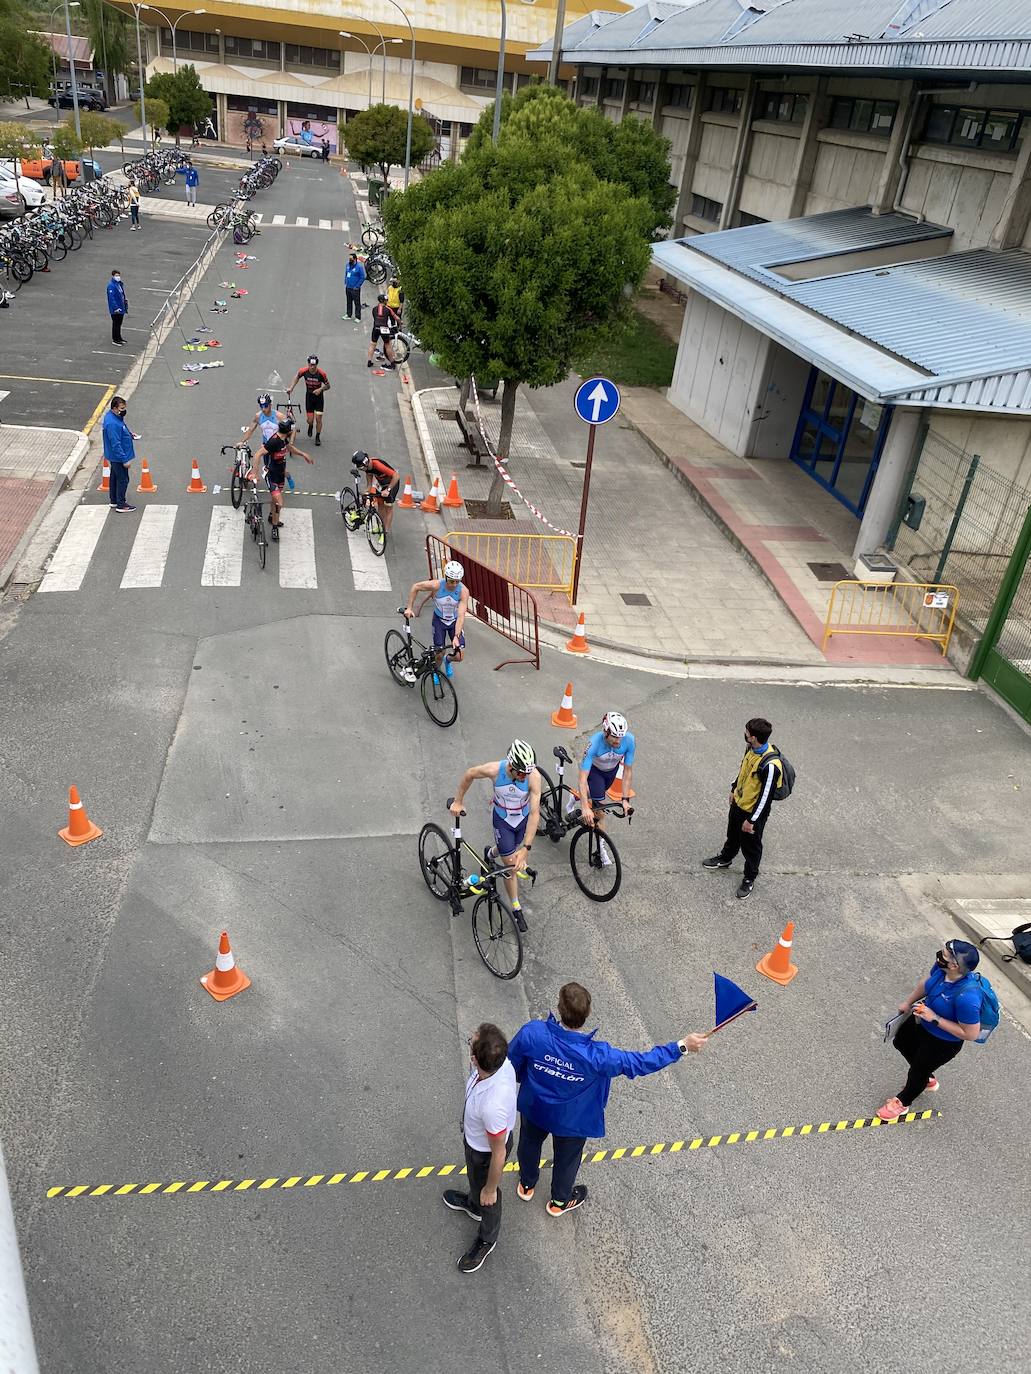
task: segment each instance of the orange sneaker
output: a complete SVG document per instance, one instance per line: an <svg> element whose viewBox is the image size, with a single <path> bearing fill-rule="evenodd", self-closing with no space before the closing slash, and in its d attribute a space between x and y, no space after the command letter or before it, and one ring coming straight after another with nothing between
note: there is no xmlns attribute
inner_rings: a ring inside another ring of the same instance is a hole
<svg viewBox="0 0 1031 1374"><path fill-rule="evenodd" d="M909 1110L896 1096L887 1100L877 1111L877 1115L883 1122L893 1122Z"/></svg>

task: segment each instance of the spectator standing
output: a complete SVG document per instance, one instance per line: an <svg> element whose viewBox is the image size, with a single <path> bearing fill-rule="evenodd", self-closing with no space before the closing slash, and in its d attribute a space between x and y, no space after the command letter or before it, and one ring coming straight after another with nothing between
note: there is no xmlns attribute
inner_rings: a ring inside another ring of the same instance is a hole
<svg viewBox="0 0 1031 1374"><path fill-rule="evenodd" d="M458 1260L458 1269L465 1274L476 1272L495 1247L500 1231L502 1212L502 1197L499 1185L507 1157L511 1150L516 1113L517 1085L512 1066L507 1057L508 1045L503 1032L493 1023L482 1023L469 1040L471 1067L466 1084L462 1125L469 1193L448 1189L443 1194L443 1202L452 1210L465 1212L480 1224L473 1245Z"/></svg>
<svg viewBox="0 0 1031 1374"><path fill-rule="evenodd" d="M702 867L709 869L728 868L740 849L744 856L744 874L736 895L738 899L748 898L758 874L763 851L763 832L771 810L774 790L780 785L782 770L779 754L769 742L773 727L765 718L752 718L745 724L744 733L746 748L737 778L731 786L726 840L720 852L704 861Z"/></svg>
<svg viewBox="0 0 1031 1374"><path fill-rule="evenodd" d="M896 1097L889 1098L876 1114L884 1121L893 1121L909 1110L914 1100L925 1091L936 1092L940 1086L934 1072L957 1056L965 1042L975 1040L981 1032L981 992L977 979L969 976L979 963L979 952L973 944L962 940L949 940L937 954L929 974L900 1005L899 1011L909 1014L899 1027L894 1038L895 1047L910 1066L905 1085Z"/></svg>
<svg viewBox="0 0 1031 1374"><path fill-rule="evenodd" d="M321 158L322 162L328 162L330 155L330 145L327 137L323 136L321 144Z"/></svg>
<svg viewBox="0 0 1031 1374"><path fill-rule="evenodd" d="M103 421L103 452L110 465L109 494L110 504L119 513L130 513L138 509L126 501L129 477L129 465L135 458L134 435L125 422L127 404L124 398L116 395L112 398L109 410Z"/></svg>
<svg viewBox="0 0 1031 1374"><path fill-rule="evenodd" d="M131 221L131 230L136 232L140 227L140 205L141 195L134 178L129 177L127 193L128 197Z"/></svg>
<svg viewBox="0 0 1031 1374"><path fill-rule="evenodd" d="M188 164L185 175L185 182L187 194L187 204L195 206L197 202L197 188L200 180L198 170L190 161Z"/></svg>
<svg viewBox="0 0 1031 1374"><path fill-rule="evenodd" d="M363 264L359 261L356 253L349 254L344 276L347 315L340 318L351 319L353 310L353 318L360 322L362 306L361 289L366 279L366 272Z"/></svg>
<svg viewBox="0 0 1031 1374"><path fill-rule="evenodd" d="M124 318L128 313L128 306L127 297L123 281L119 269L114 269L107 285L107 302L111 320L112 344L121 347L125 346L121 333L121 328Z"/></svg>
<svg viewBox="0 0 1031 1374"><path fill-rule="evenodd" d="M558 1020L550 1011L546 1019L528 1022L516 1033L507 1053L519 1084L518 1103L520 1130L517 1155L519 1168L518 1196L526 1202L532 1199L540 1173L541 1149L549 1133L553 1137L554 1157L548 1214L557 1217L580 1206L588 1197L588 1187L575 1183L586 1138L605 1136L604 1114L613 1078L620 1076L632 1078L660 1071L702 1048L708 1038L695 1032L642 1053L617 1049L582 1029L591 1011L591 993L577 982L567 983L558 991Z"/></svg>

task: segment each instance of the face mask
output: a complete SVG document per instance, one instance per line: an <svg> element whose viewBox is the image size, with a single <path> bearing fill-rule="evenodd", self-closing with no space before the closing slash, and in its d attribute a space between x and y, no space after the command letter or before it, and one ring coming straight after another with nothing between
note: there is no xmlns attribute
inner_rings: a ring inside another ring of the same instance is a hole
<svg viewBox="0 0 1031 1374"><path fill-rule="evenodd" d="M935 955L935 959L937 967L943 970L947 968L949 961L944 951L939 950Z"/></svg>
<svg viewBox="0 0 1031 1374"><path fill-rule="evenodd" d="M120 274L114 274L113 279L116 282L121 282L121 278Z"/></svg>

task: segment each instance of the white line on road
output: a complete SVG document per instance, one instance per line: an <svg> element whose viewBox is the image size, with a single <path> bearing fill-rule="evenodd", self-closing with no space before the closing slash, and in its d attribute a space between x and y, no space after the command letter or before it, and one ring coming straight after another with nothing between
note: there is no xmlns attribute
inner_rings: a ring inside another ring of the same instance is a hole
<svg viewBox="0 0 1031 1374"><path fill-rule="evenodd" d="M312 510L295 507L289 510L288 527L279 539L279 582L281 587L315 589L318 585L316 571Z"/></svg>
<svg viewBox="0 0 1031 1374"><path fill-rule="evenodd" d="M299 227L308 227L309 221L307 217L296 216L295 221L295 225Z"/></svg>
<svg viewBox="0 0 1031 1374"><path fill-rule="evenodd" d="M348 232L350 228L349 220L338 219L333 220L333 229L339 231Z"/></svg>
<svg viewBox="0 0 1031 1374"><path fill-rule="evenodd" d="M348 532L348 544L351 560L354 585L356 590L390 590L391 582L385 559L374 554L368 544L364 528L354 533Z"/></svg>
<svg viewBox="0 0 1031 1374"><path fill-rule="evenodd" d="M274 225L285 225L286 221L286 217L285 214L274 214L271 223Z"/></svg>
<svg viewBox="0 0 1031 1374"><path fill-rule="evenodd" d="M80 506L73 514L64 535L55 551L49 568L40 585L39 592L79 590L94 553L111 506L108 501L101 504Z"/></svg>
<svg viewBox="0 0 1031 1374"><path fill-rule="evenodd" d="M145 508L121 582L121 588L152 588L161 586L177 511L177 505L156 505Z"/></svg>
<svg viewBox="0 0 1031 1374"><path fill-rule="evenodd" d="M205 586L239 586L241 581L243 549L244 522L240 514L229 506L217 506L212 509L210 525L201 578L201 584Z"/></svg>
<svg viewBox="0 0 1031 1374"><path fill-rule="evenodd" d="M332 228L332 222L330 219L320 218L318 228L328 230Z"/></svg>

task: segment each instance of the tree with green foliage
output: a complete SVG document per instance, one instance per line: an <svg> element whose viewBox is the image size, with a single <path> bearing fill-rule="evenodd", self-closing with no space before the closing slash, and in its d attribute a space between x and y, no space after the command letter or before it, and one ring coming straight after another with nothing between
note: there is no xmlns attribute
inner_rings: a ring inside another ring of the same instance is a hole
<svg viewBox="0 0 1031 1374"><path fill-rule="evenodd" d="M156 97L152 98L148 88L147 95L146 115L155 139L159 131L163 128L168 129L170 120L169 108L164 100ZM143 117L143 111L142 102L137 102L134 108L137 117L142 123Z"/></svg>
<svg viewBox="0 0 1031 1374"><path fill-rule="evenodd" d="M95 64L105 63L105 94L109 100L113 98L113 76L120 73L128 76L135 59L133 29L128 16L114 9L103 0L81 0L79 13L83 19L87 36L93 49Z"/></svg>
<svg viewBox="0 0 1031 1374"><path fill-rule="evenodd" d="M199 128L212 108L212 98L203 88L194 66L188 63L180 64L176 72L159 74L148 80L144 88L148 106L148 116L155 127L166 127L169 132L177 136L182 127ZM160 120L149 110L152 99L162 102L168 113Z"/></svg>
<svg viewBox="0 0 1031 1374"><path fill-rule="evenodd" d="M380 104L371 106L351 119L343 130L349 155L360 164L367 167L378 167L384 182L388 182L391 166L404 165L407 133L407 110L393 105ZM430 153L436 142L432 127L422 114L415 114L412 125L411 165L416 166Z"/></svg>
<svg viewBox="0 0 1031 1374"><path fill-rule="evenodd" d="M98 148L103 148L116 141L122 132L122 127L116 120L101 114L83 110L80 114L80 128L83 147L89 150L92 156Z"/></svg>
<svg viewBox="0 0 1031 1374"><path fill-rule="evenodd" d="M0 159L12 160L16 187L20 177L20 159L29 157L38 147L38 142L24 125L16 121L0 122Z"/></svg>
<svg viewBox="0 0 1031 1374"><path fill-rule="evenodd" d="M0 100L9 101L32 95L43 98L47 95L51 78L51 50L33 30L39 27L20 0L0 0Z"/></svg>
<svg viewBox="0 0 1031 1374"><path fill-rule="evenodd" d="M515 118L514 107L496 145L481 141L455 166L445 166L385 203L384 216L390 243L425 347L439 356L441 368L457 377L476 376L483 383L504 382L498 455L507 464L519 384L542 387L564 380L574 360L609 337L628 317L628 297L641 282L650 260L649 239L657 221L655 204L617 180L605 180L548 121L531 128ZM490 514L500 514L504 482L496 472L489 498Z"/></svg>

